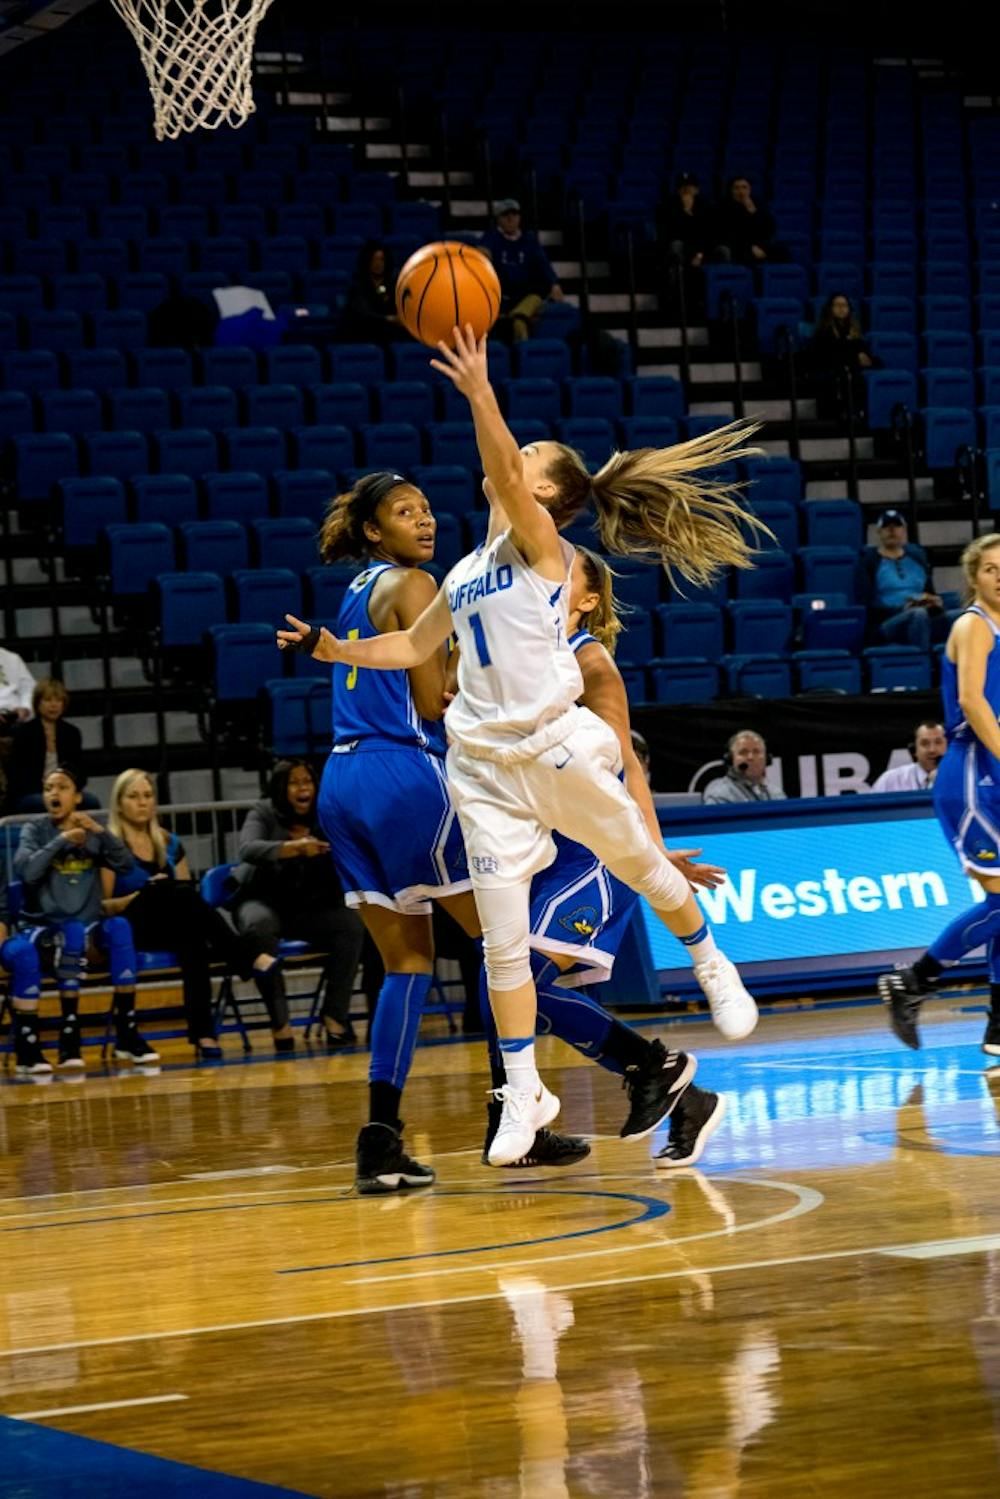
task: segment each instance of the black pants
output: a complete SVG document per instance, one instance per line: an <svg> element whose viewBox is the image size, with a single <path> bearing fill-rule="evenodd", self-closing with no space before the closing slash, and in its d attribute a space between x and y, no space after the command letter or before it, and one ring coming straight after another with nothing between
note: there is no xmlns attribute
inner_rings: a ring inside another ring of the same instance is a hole
<svg viewBox="0 0 1000 1499"><path fill-rule="evenodd" d="M360 960L364 934L362 922L356 912L344 906L318 908L291 913L283 913L263 901L251 897L241 902L233 915L239 931L252 940L260 950L276 954L280 938L305 941L316 951L328 954L324 968L326 986L323 1015L347 1026L355 976Z"/></svg>
<svg viewBox="0 0 1000 1499"><path fill-rule="evenodd" d="M143 887L124 912L130 924L137 949L168 950L176 955L182 978L188 1035L192 1042L215 1035L212 1001L210 966L213 961L225 963L244 978L250 974L253 959L263 947L255 947L233 930L220 912L206 903L192 883L185 881L154 881Z"/></svg>

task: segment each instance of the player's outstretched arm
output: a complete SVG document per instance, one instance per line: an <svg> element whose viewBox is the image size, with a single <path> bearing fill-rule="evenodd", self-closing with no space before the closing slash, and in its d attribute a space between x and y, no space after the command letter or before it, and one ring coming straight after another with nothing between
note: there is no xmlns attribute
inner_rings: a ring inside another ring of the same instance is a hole
<svg viewBox="0 0 1000 1499"><path fill-rule="evenodd" d="M409 629L391 632L363 640L342 640L324 627L316 628L290 614L285 616L290 628L277 631L278 649L304 649L316 659L330 663L341 663L379 670L407 670L420 665L446 640L451 630L451 615L445 595L440 589L432 602Z"/></svg>
<svg viewBox="0 0 1000 1499"><path fill-rule="evenodd" d="M469 325L463 330L454 328L455 347L451 350L444 342L439 343L440 359L431 361L432 366L448 377L469 401L489 497L491 490L507 514L515 544L532 567L551 563L557 573L565 567L558 535L551 517L537 501L525 481L520 450L501 413L488 376L485 336L477 343Z"/></svg>

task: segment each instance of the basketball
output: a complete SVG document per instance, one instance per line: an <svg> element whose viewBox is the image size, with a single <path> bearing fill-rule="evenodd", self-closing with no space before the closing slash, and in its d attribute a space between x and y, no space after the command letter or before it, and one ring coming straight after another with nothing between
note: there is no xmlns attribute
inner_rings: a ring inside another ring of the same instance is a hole
<svg viewBox="0 0 1000 1499"><path fill-rule="evenodd" d="M498 277L489 257L477 248L463 243L446 241L428 244L411 255L400 271L395 290L397 313L408 332L422 343L434 348L440 340L451 346L453 327L469 324L478 340L491 328L499 312L501 295Z"/></svg>

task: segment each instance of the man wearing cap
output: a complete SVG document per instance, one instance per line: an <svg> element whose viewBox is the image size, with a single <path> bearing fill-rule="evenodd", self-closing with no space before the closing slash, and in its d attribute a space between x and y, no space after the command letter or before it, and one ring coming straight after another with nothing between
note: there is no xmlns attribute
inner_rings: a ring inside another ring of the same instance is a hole
<svg viewBox="0 0 1000 1499"><path fill-rule="evenodd" d="M907 521L897 508L887 508L877 517L878 545L865 547L859 560L856 585L857 599L868 607L870 623L878 640L888 643L912 645L927 652L933 644L946 638L953 615L945 613L941 597L934 591L930 566L924 548L908 541Z"/></svg>
<svg viewBox="0 0 1000 1499"><path fill-rule="evenodd" d="M561 301L564 295L549 261L536 236L522 229L520 203L512 197L495 203L496 226L484 235L480 248L490 255L498 275L502 291L501 314L511 321L514 340L520 341L530 337L531 325L546 299Z"/></svg>

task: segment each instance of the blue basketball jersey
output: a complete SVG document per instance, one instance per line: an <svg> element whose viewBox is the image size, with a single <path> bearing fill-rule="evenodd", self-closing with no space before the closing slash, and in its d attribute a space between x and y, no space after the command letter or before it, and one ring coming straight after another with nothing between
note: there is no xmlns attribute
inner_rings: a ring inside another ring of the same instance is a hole
<svg viewBox="0 0 1000 1499"><path fill-rule="evenodd" d="M957 738L964 741L974 737L972 731L967 724L958 699L958 680L957 667L944 653L941 663L941 688L944 707L944 724L949 740ZM988 623L993 635L993 646L987 658L983 694L995 715L1000 717L1000 631L986 613L976 605L972 605L967 612L976 614Z"/></svg>
<svg viewBox="0 0 1000 1499"><path fill-rule="evenodd" d="M413 701L408 674L405 670L385 671L337 663L333 666L333 738L335 744L358 742L360 747L394 745L425 749L444 755L445 745L443 725L421 719ZM372 592L377 580L396 564L382 562L363 569L350 584L339 612L336 633L341 639L370 639L380 634L370 620L369 609Z"/></svg>

